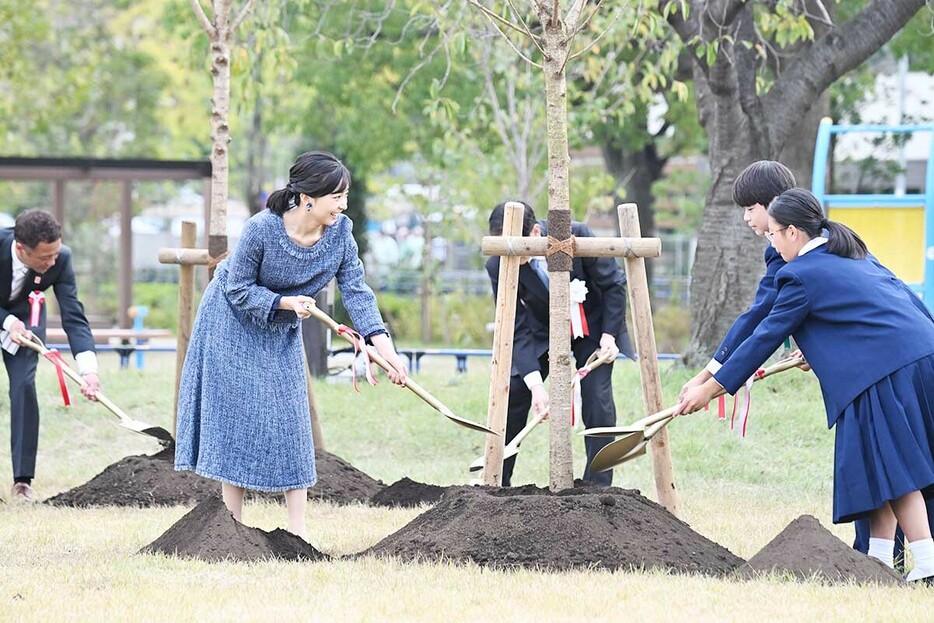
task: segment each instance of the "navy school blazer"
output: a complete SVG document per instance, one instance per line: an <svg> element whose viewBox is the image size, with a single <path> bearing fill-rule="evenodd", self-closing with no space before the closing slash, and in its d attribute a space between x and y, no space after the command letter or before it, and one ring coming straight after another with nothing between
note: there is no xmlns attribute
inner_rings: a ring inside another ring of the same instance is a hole
<svg viewBox="0 0 934 623"><path fill-rule="evenodd" d="M764 256L766 271L759 283L753 304L742 314L736 319L717 349L713 359L722 364L729 358L739 345L751 335L755 329L771 310L777 295L777 289L775 283L775 277L778 271L786 264L779 253L770 244L765 247Z"/></svg>
<svg viewBox="0 0 934 623"><path fill-rule="evenodd" d="M780 345L791 334L819 379L830 428L849 403L870 386L902 367L934 352L934 324L928 311L909 287L871 256L860 260L845 258L829 253L825 244L788 263L777 272L775 281L777 292L771 311L747 340L741 344L714 377L730 394L734 394L755 371Z"/></svg>

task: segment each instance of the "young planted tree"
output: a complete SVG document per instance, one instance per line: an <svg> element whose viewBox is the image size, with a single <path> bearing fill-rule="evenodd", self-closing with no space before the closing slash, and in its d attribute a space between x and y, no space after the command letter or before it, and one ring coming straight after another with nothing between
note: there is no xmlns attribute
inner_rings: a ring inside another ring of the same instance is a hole
<svg viewBox="0 0 934 623"><path fill-rule="evenodd" d="M693 72L698 117L707 134L712 182L698 239L691 289L691 341L686 359L695 363L707 360L734 319L748 304L760 276L750 265L762 252L761 244L739 218L731 196L732 181L746 166L757 159L783 159L802 132L814 135L804 122L815 103L834 81L866 60L900 30L924 5L926 0L868 0L847 19L835 21L830 0L664 0L656 4L685 45L693 52Z"/></svg>
<svg viewBox="0 0 934 623"><path fill-rule="evenodd" d="M507 0L499 11L476 0L469 0L502 34L522 60L542 69L545 97L545 126L548 160L548 235L560 243L571 238L567 89L566 65L572 57L587 51L602 34L597 34L593 41L574 52L573 43L576 36L602 8L602 1L590 6L583 0L564 2L560 0L531 0L531 14L518 13L512 1ZM572 259L570 255L560 251L548 257L550 301L550 360L549 367L551 403L550 485L553 490L568 488L573 484L573 472L570 431L571 383L573 368L569 331L569 275ZM517 33L534 44L537 60L524 53L511 39Z"/></svg>
<svg viewBox="0 0 934 623"><path fill-rule="evenodd" d="M211 68L213 79L213 90L211 124L213 144L210 157L212 166L211 202L208 243L208 252L211 257L218 258L227 252L228 152L230 137L229 121L230 105L230 86L231 64L230 47L234 33L253 8L256 0L245 0L238 13L232 17L232 0L213 0L213 16L210 20L199 0L189 0L199 22L210 40Z"/></svg>

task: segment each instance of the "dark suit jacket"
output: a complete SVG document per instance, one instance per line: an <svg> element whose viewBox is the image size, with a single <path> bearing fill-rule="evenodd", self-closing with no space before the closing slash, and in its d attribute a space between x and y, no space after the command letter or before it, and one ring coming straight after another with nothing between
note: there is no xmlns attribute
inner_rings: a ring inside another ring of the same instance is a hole
<svg viewBox="0 0 934 623"><path fill-rule="evenodd" d="M20 292L15 299L10 300L10 291L12 279L12 262L13 228L0 229L0 326L12 314L27 324L27 327L44 340L46 325L46 306L43 305L38 328L29 327L29 319L30 307L28 299L29 293L37 290L45 292L48 288L52 287L58 303L64 328L73 354L95 350L92 334L81 303L77 297L77 288L71 260L71 250L63 245L55 265L41 276L30 269Z"/></svg>
<svg viewBox="0 0 934 623"><path fill-rule="evenodd" d="M584 309L591 339L598 342L602 333L614 334L621 352L632 358L633 353L626 328L626 278L614 258L574 257L569 280L580 279L585 283L588 290L584 304ZM518 286L512 373L524 376L539 369L539 358L549 350L549 292L531 266L526 262L520 266ZM500 256L491 256L487 262L486 267L492 283L494 298L497 297ZM573 222L572 234L577 237L592 237L593 233L584 224Z"/></svg>

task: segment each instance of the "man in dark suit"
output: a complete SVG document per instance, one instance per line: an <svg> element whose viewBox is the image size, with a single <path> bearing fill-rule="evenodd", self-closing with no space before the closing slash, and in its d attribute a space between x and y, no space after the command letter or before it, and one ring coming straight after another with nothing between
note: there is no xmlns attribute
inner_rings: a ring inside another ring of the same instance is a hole
<svg viewBox="0 0 934 623"><path fill-rule="evenodd" d="M526 424L530 407L536 415L548 410L548 394L543 381L548 376L549 322L549 293L544 258L525 258L520 259L512 369L505 441L510 442ZM583 367L590 355L597 351L615 357L621 351L628 356L633 356L626 328L626 278L613 258L574 257L571 274L572 290L581 288L574 280L581 282L587 290L583 305L587 334L573 339L571 344L578 368ZM613 365L609 363L598 367L581 380L582 420L588 428L616 425L616 413L611 384ZM596 453L613 440L605 437L586 437L587 466L583 478L596 484L608 486L612 483L612 471L592 473L589 466ZM545 223L537 222L532 207L523 203L525 210L523 221L523 235L533 236L547 235ZM502 235L505 203L500 203L492 212L489 221L491 235ZM500 257L494 255L485 264L497 297ZM515 460L514 456L503 462L503 485L509 487ZM593 237L592 233L584 224L573 222L572 233L575 237Z"/></svg>
<svg viewBox="0 0 934 623"><path fill-rule="evenodd" d="M20 341L30 339L33 334L44 340L46 329L45 291L52 286L60 309L62 322L81 374L85 382L81 392L92 401L101 389L92 334L78 297L70 250L61 244L61 227L50 214L40 210L29 210L19 215L14 227L0 230L0 342L3 359L9 378L11 413L11 452L14 482L11 494L14 501L32 502L36 499L31 484L35 471L39 424L39 413L35 382L38 359L37 352L20 346Z"/></svg>

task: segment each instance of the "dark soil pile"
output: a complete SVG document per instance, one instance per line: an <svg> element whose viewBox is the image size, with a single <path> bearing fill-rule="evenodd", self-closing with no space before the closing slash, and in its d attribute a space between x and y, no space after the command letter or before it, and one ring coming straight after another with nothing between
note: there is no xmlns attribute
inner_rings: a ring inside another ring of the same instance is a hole
<svg viewBox="0 0 934 623"><path fill-rule="evenodd" d="M318 479L316 484L308 490L308 499L313 500L321 500L339 504L366 503L385 487L384 483L371 477L336 455L320 450L316 450L316 468ZM251 492L250 497L263 500L284 502L284 496L280 493Z"/></svg>
<svg viewBox="0 0 934 623"><path fill-rule="evenodd" d="M196 558L208 561L248 561L275 558L286 560L318 560L330 558L298 537L282 529L269 532L243 525L235 520L220 498L210 496L195 507L152 543L142 549L140 553L162 553L187 558Z"/></svg>
<svg viewBox="0 0 934 623"><path fill-rule="evenodd" d="M371 497L369 501L372 505L391 507L414 507L424 503L433 504L440 500L447 488L441 486L421 483L405 477L400 480L384 488Z"/></svg>
<svg viewBox="0 0 934 623"><path fill-rule="evenodd" d="M759 552L737 571L738 576L749 578L764 573L774 572L788 574L801 579L818 578L830 584L848 582L890 584L903 584L904 580L896 573L885 565L858 552L840 540L825 528L813 516L803 515L792 522Z"/></svg>
<svg viewBox="0 0 934 623"><path fill-rule="evenodd" d="M660 569L717 576L728 575L744 561L724 548L695 532L660 506L632 490L581 486L555 494L531 486L517 488L451 487L438 504L363 553L398 557L405 560L448 560L467 561L498 568L531 567L555 570L576 568L629 569Z"/></svg>
<svg viewBox="0 0 934 623"><path fill-rule="evenodd" d="M110 466L86 483L48 499L46 503L53 505L83 507L110 505L140 507L182 505L191 505L220 494L220 484L189 471L179 472L174 470L174 449L169 448L154 455L138 455L127 457ZM322 499L339 503L365 502L385 486L333 454L318 450L316 457L319 482L309 490L309 499ZM282 501L281 494L256 494L259 498Z"/></svg>
<svg viewBox="0 0 934 623"><path fill-rule="evenodd" d="M343 504L348 504L357 502L366 504L370 498L384 488L385 484L369 476L340 457L319 449L316 453L316 468L318 476L318 482L309 489L309 499L318 499Z"/></svg>
<svg viewBox="0 0 934 623"><path fill-rule="evenodd" d="M170 448L153 455L136 455L125 458L109 466L86 483L47 499L45 503L61 506L85 507L110 505L117 506L146 507L195 504L209 496L220 495L220 484L191 472L175 472L174 467L174 449Z"/></svg>

